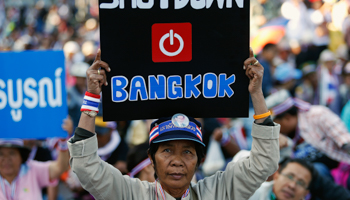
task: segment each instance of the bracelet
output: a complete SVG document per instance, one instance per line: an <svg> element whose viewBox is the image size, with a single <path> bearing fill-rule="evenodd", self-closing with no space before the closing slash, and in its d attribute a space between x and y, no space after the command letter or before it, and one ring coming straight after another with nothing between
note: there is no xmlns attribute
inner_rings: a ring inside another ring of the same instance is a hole
<svg viewBox="0 0 350 200"><path fill-rule="evenodd" d="M255 115L254 113L253 118L256 119L261 119L267 117L271 115L271 112L269 111L267 112L259 115Z"/></svg>
<svg viewBox="0 0 350 200"><path fill-rule="evenodd" d="M81 108L81 111L93 111L97 113L99 112L99 109L98 109L100 101L100 95L93 94L88 92L86 92L84 97L83 104Z"/></svg>
<svg viewBox="0 0 350 200"><path fill-rule="evenodd" d="M59 140L58 143L57 149L60 151L67 151L68 149L68 147L67 140L61 141L63 140Z"/></svg>

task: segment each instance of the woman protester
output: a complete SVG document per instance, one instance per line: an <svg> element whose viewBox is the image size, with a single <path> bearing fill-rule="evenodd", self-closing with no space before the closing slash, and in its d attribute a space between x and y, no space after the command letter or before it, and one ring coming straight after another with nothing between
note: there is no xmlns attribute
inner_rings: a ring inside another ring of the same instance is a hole
<svg viewBox="0 0 350 200"><path fill-rule="evenodd" d="M235 163L230 162L227 166L225 171L220 171L211 176L204 179L195 184L190 182L204 154L200 123L193 118L181 114L185 119L181 125L175 122L175 117L162 118L152 123L149 141L150 145L148 156L155 171L156 181L151 183L127 176L123 176L118 170L104 162L97 156L97 141L95 132L94 117L98 111L96 108L88 110L86 106L82 106L82 113L79 124L74 136L69 140L68 144L71 154L70 165L78 177L83 187L99 200L124 199L130 200L135 199L189 200L238 199L236 200L248 199L265 180L277 170L279 158L279 149L278 142L280 126L272 122L263 97L262 88L263 67L254 56L250 49L250 57L245 60L243 68L250 80L249 89L253 102L255 113L252 131L253 140L251 153L249 157L242 159ZM99 49L94 62L87 71L88 89L84 100L99 102L100 94L102 85L109 85L106 81L106 73L110 71L108 64L100 60L101 52Z"/></svg>
<svg viewBox="0 0 350 200"><path fill-rule="evenodd" d="M42 200L42 188L49 186L53 186L57 185L59 176L68 169L69 154L68 151L67 140L63 139L58 142L57 149L59 152L57 160L53 161L42 162L36 161L32 159L28 159L31 151L29 148L24 146L23 140L19 139L0 139L0 183L1 187L0 194L0 200ZM64 130L72 132L73 127L68 127L69 119L66 119L62 125Z"/></svg>

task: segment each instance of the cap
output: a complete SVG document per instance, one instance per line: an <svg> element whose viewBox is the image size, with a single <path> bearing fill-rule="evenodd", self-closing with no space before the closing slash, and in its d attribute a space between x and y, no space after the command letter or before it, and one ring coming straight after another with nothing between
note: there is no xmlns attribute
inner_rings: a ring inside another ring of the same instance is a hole
<svg viewBox="0 0 350 200"><path fill-rule="evenodd" d="M282 83L285 83L291 80L295 79L299 79L302 77L302 73L300 70L293 67L289 64L288 63L284 63L282 64L277 66L275 70L274 75L275 80L276 80Z"/></svg>
<svg viewBox="0 0 350 200"><path fill-rule="evenodd" d="M84 62L77 62L73 64L71 68L70 73L72 76L79 77L86 77L86 72L89 67L89 64L88 64Z"/></svg>
<svg viewBox="0 0 350 200"><path fill-rule="evenodd" d="M31 151L30 149L24 146L23 140L19 139L0 139L0 147L15 148L17 148L20 152L22 160L22 163L25 163L27 160Z"/></svg>
<svg viewBox="0 0 350 200"><path fill-rule="evenodd" d="M303 76L305 76L311 73L316 72L316 65L312 63L307 63L303 65L302 68L302 72Z"/></svg>
<svg viewBox="0 0 350 200"><path fill-rule="evenodd" d="M333 52L327 49L325 51L324 49L320 55L320 58L318 59L322 62L332 61L336 61L336 58Z"/></svg>
<svg viewBox="0 0 350 200"><path fill-rule="evenodd" d="M171 117L161 118L155 121L151 124L149 138L149 143L159 143L168 141L179 140L189 140L197 142L204 146L205 146L203 142L200 122L191 117L187 117L185 114L178 113Z"/></svg>
<svg viewBox="0 0 350 200"><path fill-rule="evenodd" d="M109 122L105 122L103 121L103 117L101 116L96 116L95 119L95 132L100 135L103 135L107 133L112 129L112 130L116 129L117 125L116 122L113 121Z"/></svg>

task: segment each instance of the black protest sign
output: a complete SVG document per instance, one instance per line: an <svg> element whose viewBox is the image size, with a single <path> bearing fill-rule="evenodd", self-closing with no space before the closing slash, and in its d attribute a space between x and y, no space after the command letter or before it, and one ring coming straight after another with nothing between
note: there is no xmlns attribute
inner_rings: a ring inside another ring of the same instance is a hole
<svg viewBox="0 0 350 200"><path fill-rule="evenodd" d="M107 76L109 85L103 88L103 114L104 120L117 120L146 119L170 116L176 113L181 113L194 117L248 117L248 80L243 69L243 61L249 57L249 0L104 0L100 0L100 29L102 60L108 63L112 70Z"/></svg>

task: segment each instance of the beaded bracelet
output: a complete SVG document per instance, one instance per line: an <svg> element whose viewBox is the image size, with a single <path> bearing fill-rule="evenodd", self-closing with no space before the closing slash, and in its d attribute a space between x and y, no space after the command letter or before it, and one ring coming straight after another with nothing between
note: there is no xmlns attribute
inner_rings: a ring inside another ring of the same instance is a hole
<svg viewBox="0 0 350 200"><path fill-rule="evenodd" d="M68 149L68 147L67 140L59 140L58 143L57 149L60 151L67 151Z"/></svg>

